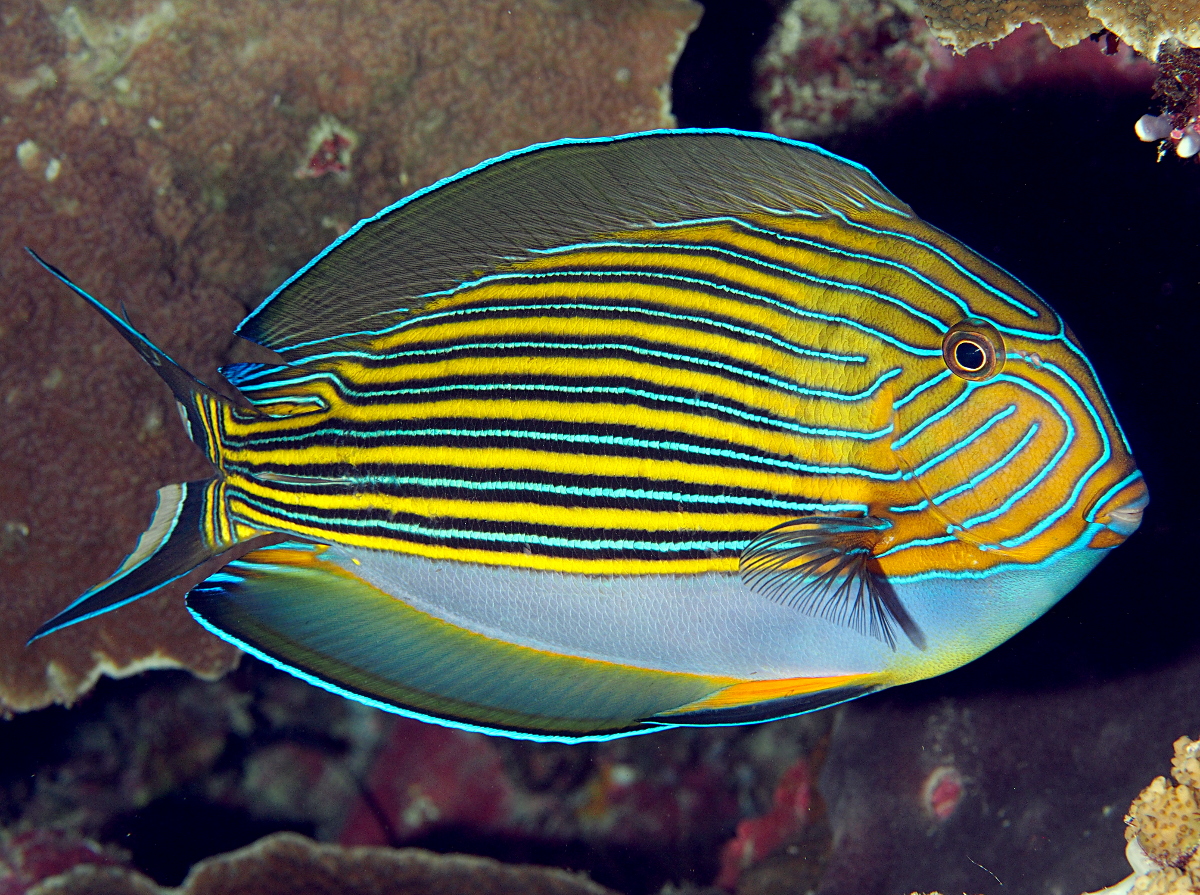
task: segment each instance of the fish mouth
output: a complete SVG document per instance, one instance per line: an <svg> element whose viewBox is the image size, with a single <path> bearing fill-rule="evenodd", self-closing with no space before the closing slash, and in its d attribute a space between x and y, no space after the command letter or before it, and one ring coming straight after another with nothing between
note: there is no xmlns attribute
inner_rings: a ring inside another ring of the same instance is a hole
<svg viewBox="0 0 1200 895"><path fill-rule="evenodd" d="M1107 525L1109 529L1126 536L1131 535L1141 524L1144 509L1148 502L1148 494L1147 497L1137 502L1112 511L1108 513L1109 519Z"/></svg>
<svg viewBox="0 0 1200 895"><path fill-rule="evenodd" d="M1138 474L1125 484L1102 496L1085 516L1088 521L1103 526L1089 546L1101 548L1115 546L1130 536L1140 527L1146 507L1149 503L1149 494L1142 477Z"/></svg>

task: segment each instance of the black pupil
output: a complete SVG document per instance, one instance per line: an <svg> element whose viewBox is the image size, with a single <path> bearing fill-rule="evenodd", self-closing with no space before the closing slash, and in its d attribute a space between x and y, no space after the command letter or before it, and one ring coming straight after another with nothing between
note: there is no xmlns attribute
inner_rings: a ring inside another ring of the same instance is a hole
<svg viewBox="0 0 1200 895"><path fill-rule="evenodd" d="M984 352L979 345L971 341L962 341L955 346L954 353L955 360L962 369L973 372L982 369L986 360Z"/></svg>

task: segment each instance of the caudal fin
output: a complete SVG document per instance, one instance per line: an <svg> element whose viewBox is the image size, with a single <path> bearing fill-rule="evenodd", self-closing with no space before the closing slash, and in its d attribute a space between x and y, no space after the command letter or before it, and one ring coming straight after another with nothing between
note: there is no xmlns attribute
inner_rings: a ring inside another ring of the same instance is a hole
<svg viewBox="0 0 1200 895"><path fill-rule="evenodd" d="M187 372L151 341L126 321L94 298L53 265L43 259L31 249L25 248L35 261L99 312L139 353L171 389L182 411L191 439L204 450L207 457L216 467L221 468L220 442L218 426L221 406L229 402L224 397Z"/></svg>
<svg viewBox="0 0 1200 895"><path fill-rule="evenodd" d="M134 549L110 577L90 589L37 629L29 639L30 643L56 631L128 604L181 577L204 562L226 551L240 540L231 529L224 511L223 485L217 478L206 481L171 485L158 490L158 503L148 528L140 537Z"/></svg>
<svg viewBox="0 0 1200 895"><path fill-rule="evenodd" d="M123 606L186 574L200 564L243 541L263 533L232 522L226 508L223 478L219 475L211 480L167 486L158 491L158 504L148 529L143 533L133 551L109 578L92 588L35 631L30 642L65 627ZM218 470L222 468L220 431L227 400L183 369L141 333L78 286L58 269L27 249L37 262L104 316L170 387L181 409L190 435Z"/></svg>

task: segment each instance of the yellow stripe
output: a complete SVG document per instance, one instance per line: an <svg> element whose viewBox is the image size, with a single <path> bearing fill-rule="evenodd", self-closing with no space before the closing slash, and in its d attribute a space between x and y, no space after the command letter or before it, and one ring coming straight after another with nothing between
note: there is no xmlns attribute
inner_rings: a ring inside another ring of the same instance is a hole
<svg viewBox="0 0 1200 895"><path fill-rule="evenodd" d="M470 501L413 499L395 500L368 491L347 495L305 494L305 506L315 509L359 511L382 510L428 517L501 522L520 522L536 519L539 524L597 529L624 529L652 531L751 531L784 523L796 515L767 511L756 513L648 511L643 510L589 507L564 507L527 502L490 501L485 498ZM254 496L278 499L285 496L263 484L249 479L239 483L243 492Z"/></svg>
<svg viewBox="0 0 1200 895"><path fill-rule="evenodd" d="M701 559L651 560L602 558L586 559L518 553L503 553L492 550L448 547L413 543L394 538L379 538L350 533L332 533L321 527L294 523L287 523L286 530L315 541L334 542L350 547L420 556L431 559L516 567L534 570L555 571L571 574L614 575L647 574L699 574L713 572L736 574L738 570L738 557L714 557ZM276 519L243 502L233 499L232 504L240 517L268 528L281 527Z"/></svg>

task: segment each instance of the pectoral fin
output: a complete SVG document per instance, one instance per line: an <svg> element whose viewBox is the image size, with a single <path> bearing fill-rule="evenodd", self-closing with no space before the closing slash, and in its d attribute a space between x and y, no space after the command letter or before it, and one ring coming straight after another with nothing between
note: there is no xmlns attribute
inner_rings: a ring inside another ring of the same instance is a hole
<svg viewBox="0 0 1200 895"><path fill-rule="evenodd" d="M736 679L653 670L540 650L483 636L421 612L321 556L326 546L289 542L250 552L192 590L186 599L189 610L208 629L272 664L326 689L382 709L456 727L537 740L605 739L658 728L642 720L696 702L740 681Z"/></svg>
<svg viewBox="0 0 1200 895"><path fill-rule="evenodd" d="M874 517L847 518L830 516L807 516L780 525L755 539L744 549L740 562L741 579L755 591L802 612L825 619L879 639L895 649L897 627L920 649L924 649L925 637L900 600L871 552L891 523Z"/></svg>

